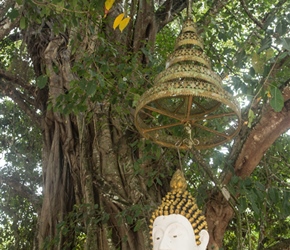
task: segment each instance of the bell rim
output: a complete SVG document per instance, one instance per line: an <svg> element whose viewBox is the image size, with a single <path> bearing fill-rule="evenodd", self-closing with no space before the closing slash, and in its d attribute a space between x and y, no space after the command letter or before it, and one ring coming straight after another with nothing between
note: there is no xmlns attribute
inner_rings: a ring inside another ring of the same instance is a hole
<svg viewBox="0 0 290 250"><path fill-rule="evenodd" d="M201 150L215 147L223 144L231 140L237 135L240 130L241 126L241 114L240 109L238 103L230 93L221 88L214 86L220 94L222 92L228 98L222 98L218 93L214 93L203 89L196 89L176 88L168 89L168 83L165 82L158 86L154 86L146 91L144 93L140 98L136 106L134 118L134 122L137 129L144 138L151 140L156 143L162 146L171 148L188 149L192 148L186 144L177 145L163 140L156 139L158 136L158 132L144 132L145 128L142 128L142 120L139 115L142 109L147 105L155 101L159 100L163 98L172 97L176 98L180 96L184 97L188 96L208 98L228 106L228 108L234 112L233 116L235 117L236 121L236 128L233 128L233 131L229 135L225 135L224 139L219 140L215 142L214 141L209 144L204 143L197 145L192 145L197 149ZM173 140L173 141L182 139L177 136L167 136L168 138ZM160 91L160 86L163 85L165 89ZM207 114L202 114L195 117L202 117ZM176 117L177 120L181 117Z"/></svg>

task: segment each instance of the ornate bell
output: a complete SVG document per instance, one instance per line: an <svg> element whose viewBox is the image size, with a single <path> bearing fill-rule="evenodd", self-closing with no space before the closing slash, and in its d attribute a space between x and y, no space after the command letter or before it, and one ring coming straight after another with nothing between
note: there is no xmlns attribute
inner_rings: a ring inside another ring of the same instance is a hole
<svg viewBox="0 0 290 250"><path fill-rule="evenodd" d="M184 149L188 149L194 147L197 149L207 149L224 143L232 139L238 132L241 126L241 116L239 106L233 97L221 87L222 80L217 74L212 71L210 61L203 51L203 42L197 33L197 28L190 17L184 24L181 32L177 39L174 51L169 58L166 64L166 69L159 74L154 81L154 86L145 92L141 97L137 105L135 116L135 125L141 134L146 138L162 146Z"/></svg>

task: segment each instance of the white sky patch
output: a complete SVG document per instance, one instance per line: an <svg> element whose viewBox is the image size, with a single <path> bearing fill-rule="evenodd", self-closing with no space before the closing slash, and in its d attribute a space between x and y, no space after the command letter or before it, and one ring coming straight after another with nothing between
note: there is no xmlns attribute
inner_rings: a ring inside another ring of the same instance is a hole
<svg viewBox="0 0 290 250"><path fill-rule="evenodd" d="M0 152L0 169L4 168L5 166L5 162L4 155L5 157L5 152Z"/></svg>

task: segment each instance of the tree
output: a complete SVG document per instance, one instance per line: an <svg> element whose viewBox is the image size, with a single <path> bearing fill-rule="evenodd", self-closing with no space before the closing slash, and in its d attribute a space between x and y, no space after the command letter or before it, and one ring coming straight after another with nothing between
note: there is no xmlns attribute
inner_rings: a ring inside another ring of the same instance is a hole
<svg viewBox="0 0 290 250"><path fill-rule="evenodd" d="M193 6L193 15L205 40L205 50L212 60L214 69L225 79L225 88L239 96L242 108L243 127L233 143L226 144L221 147L203 152L190 151L184 152L163 148L141 138L133 125L133 116L136 102L142 93L151 86L153 78L160 70L173 46L175 37L185 16L186 0L173 1L116 1L111 8L110 1L26 1L5 0L1 4L2 19L0 32L1 48L0 83L1 96L25 119L25 124L33 123L35 146L39 143L39 132L42 137L42 157L27 154L27 159L34 161L25 166L25 171L31 166L36 168L41 160L43 196L30 200L36 189L27 185L27 172L21 189L8 175L2 181L21 198L33 205L37 214L36 239L33 244L35 249L149 249L148 219L151 212L168 190L168 183L175 169L183 165L192 191L204 208L208 222L210 237L209 249L219 249L223 244L230 249L254 249L265 249L289 241L289 233L283 231L280 225L289 228L289 171L287 150L289 137L285 132L290 128L289 85L290 42L289 31L290 21L289 4L286 0L266 1L262 5L258 1L194 1ZM115 19L121 13L131 18L126 28L113 30ZM1 116L1 124L8 117L7 113ZM10 148L3 144L1 148L9 153Z"/></svg>

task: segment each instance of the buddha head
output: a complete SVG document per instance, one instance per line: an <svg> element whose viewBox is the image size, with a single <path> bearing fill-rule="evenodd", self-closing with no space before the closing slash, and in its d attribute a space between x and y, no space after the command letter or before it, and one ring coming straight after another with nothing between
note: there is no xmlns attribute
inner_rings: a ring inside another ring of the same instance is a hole
<svg viewBox="0 0 290 250"><path fill-rule="evenodd" d="M153 250L205 250L209 240L209 235L207 231L207 224L205 218L202 214L201 210L198 209L195 200L187 190L186 191L187 186L186 182L180 170L178 170L173 176L170 185L172 190L163 198L162 203L153 213L150 221L151 235L153 243Z"/></svg>

